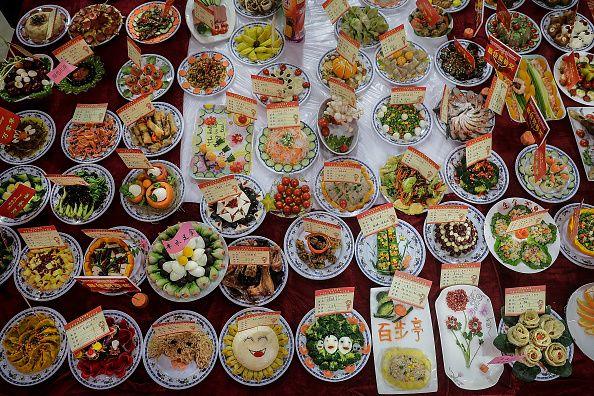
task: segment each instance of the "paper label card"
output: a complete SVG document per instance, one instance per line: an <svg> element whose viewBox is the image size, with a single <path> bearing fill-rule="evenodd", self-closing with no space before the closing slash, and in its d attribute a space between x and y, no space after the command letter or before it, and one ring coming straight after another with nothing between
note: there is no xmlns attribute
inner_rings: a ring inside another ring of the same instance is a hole
<svg viewBox="0 0 594 396"><path fill-rule="evenodd" d="M280 98L284 96L284 85L283 81L277 78L255 75L251 75L252 89L253 93L259 95L271 97Z"/></svg>
<svg viewBox="0 0 594 396"><path fill-rule="evenodd" d="M390 104L393 105L408 104L412 104L423 103L425 96L426 91L426 87L420 87L413 86L409 87L391 87Z"/></svg>
<svg viewBox="0 0 594 396"><path fill-rule="evenodd" d="M423 153L412 147L408 147L404 153L402 159L401 158L402 163L416 170L427 180L432 180L438 173L440 168L438 164L437 164L426 155Z"/></svg>
<svg viewBox="0 0 594 396"><path fill-rule="evenodd" d="M104 238L112 238L124 240L129 238L124 231L115 229L82 229L81 231L86 235L91 238L95 239Z"/></svg>
<svg viewBox="0 0 594 396"><path fill-rule="evenodd" d="M421 309L425 307L432 283L433 282L402 271L395 271L390 288L388 293L389 297L402 303L412 305Z"/></svg>
<svg viewBox="0 0 594 396"><path fill-rule="evenodd" d="M236 245L236 246L228 246L229 256L229 265L247 265L270 266L270 247L242 246Z"/></svg>
<svg viewBox="0 0 594 396"><path fill-rule="evenodd" d="M504 78L510 82L514 79L521 60L521 56L509 47L491 35L489 38L489 42L485 51L485 61L494 67L495 71L499 73L501 78Z"/></svg>
<svg viewBox="0 0 594 396"><path fill-rule="evenodd" d="M429 25L433 26L439 21L440 17L438 12L428 0L417 0L416 3L417 7L424 15Z"/></svg>
<svg viewBox="0 0 594 396"><path fill-rule="evenodd" d="M89 185L82 177L74 175L58 174L46 174L46 176L49 180L58 185L65 186L72 186L74 185L87 186Z"/></svg>
<svg viewBox="0 0 594 396"><path fill-rule="evenodd" d="M323 170L323 180L326 182L344 182L358 184L360 183L362 178L361 165L357 163L342 161L338 161L334 162L325 162Z"/></svg>
<svg viewBox="0 0 594 396"><path fill-rule="evenodd" d="M540 285L538 286L533 286L510 288L505 288L505 316L518 316L527 311L528 310L534 310L541 314L545 312L546 302L546 285Z"/></svg>
<svg viewBox="0 0 594 396"><path fill-rule="evenodd" d="M140 47L129 37L127 39L127 50L128 58L139 67L142 67L142 55Z"/></svg>
<svg viewBox="0 0 594 396"><path fill-rule="evenodd" d="M514 232L518 230L530 227L541 223L543 219L549 210L545 209L523 215L512 218L512 219L508 226L507 231L509 233Z"/></svg>
<svg viewBox="0 0 594 396"><path fill-rule="evenodd" d="M252 328L260 326L267 326L271 327L278 324L281 312L279 311L267 311L265 312L257 312L244 315L237 318L237 331L243 331Z"/></svg>
<svg viewBox="0 0 594 396"><path fill-rule="evenodd" d="M98 104L77 104L73 116L71 120L74 123L79 123L83 124L92 123L90 124L102 123L104 120L108 105L107 103L100 103Z"/></svg>
<svg viewBox="0 0 594 396"><path fill-rule="evenodd" d="M116 151L126 166L130 169L150 169L153 167L148 159L144 153L139 149L125 149L117 148Z"/></svg>
<svg viewBox="0 0 594 396"><path fill-rule="evenodd" d="M52 8L50 12L47 15L47 22L46 35L45 39L48 40L50 39L54 30L55 21L56 21L57 10L56 8Z"/></svg>
<svg viewBox="0 0 594 396"><path fill-rule="evenodd" d="M20 116L6 109L0 107L0 144L4 144L9 143L13 140L15 132L19 125L20 121Z"/></svg>
<svg viewBox="0 0 594 396"><path fill-rule="evenodd" d="M385 58L389 58L396 52L403 49L407 46L407 41L405 29L403 24L402 24L392 29L387 31L379 36L381 48L382 53Z"/></svg>
<svg viewBox="0 0 594 396"><path fill-rule="evenodd" d="M76 65L90 56L93 55L93 51L89 45L86 42L82 36L78 36L58 48L52 52L59 61L64 61L72 65L76 66Z"/></svg>
<svg viewBox="0 0 594 396"><path fill-rule="evenodd" d="M350 6L347 0L327 0L322 3L322 6L332 24L334 24L350 7Z"/></svg>
<svg viewBox="0 0 594 396"><path fill-rule="evenodd" d="M345 83L341 80L331 77L327 79L329 87L330 93L332 97L336 96L338 97L353 107L356 107L357 97L354 89Z"/></svg>
<svg viewBox="0 0 594 396"><path fill-rule="evenodd" d="M266 109L267 120L268 128L272 129L290 127L301 127L299 111L299 104L296 100L291 102L280 102L267 104Z"/></svg>
<svg viewBox="0 0 594 396"><path fill-rule="evenodd" d="M534 98L535 97L531 97L525 107L524 116L525 120L535 139L537 145L540 145L545 139L550 129L546 120L542 114Z"/></svg>
<svg viewBox="0 0 594 396"><path fill-rule="evenodd" d="M72 72L78 67L72 65L66 61L60 61L58 65L53 69L47 73L48 78L56 84L58 84Z"/></svg>
<svg viewBox="0 0 594 396"><path fill-rule="evenodd" d="M180 321L178 322L170 322L154 324L151 327L156 337L161 337L174 334L190 332L188 333L197 333L199 329L197 322L185 321Z"/></svg>
<svg viewBox="0 0 594 396"><path fill-rule="evenodd" d="M315 291L315 317L327 315L352 312L354 301L354 295L355 287L341 287L339 288L323 289Z"/></svg>
<svg viewBox="0 0 594 396"><path fill-rule="evenodd" d="M341 30L338 35L337 52L350 63L354 66L358 57L360 46L361 44L356 40L352 38L345 33Z"/></svg>
<svg viewBox="0 0 594 396"><path fill-rule="evenodd" d="M36 194L36 190L23 184L19 184L13 191L9 197L0 206L0 217L6 217L12 219L16 218L23 209L33 198Z"/></svg>
<svg viewBox="0 0 594 396"><path fill-rule="evenodd" d="M575 240L579 230L579 220L581 211L583 207L584 202L583 198L582 201L573 209L570 220L570 223L567 224L573 224L573 228L568 226L569 234L569 240L571 241Z"/></svg>
<svg viewBox="0 0 594 396"><path fill-rule="evenodd" d="M198 236L197 232L194 228L192 222L184 222L180 224L180 225L178 230L173 238L169 240L163 242L164 247L169 254L175 254L181 252L191 239Z"/></svg>
<svg viewBox="0 0 594 396"><path fill-rule="evenodd" d="M467 167L469 167L480 161L487 159L491 156L492 146L492 133L487 133L489 134L482 135L476 138L470 140L465 143L465 151Z"/></svg>
<svg viewBox="0 0 594 396"><path fill-rule="evenodd" d="M470 262L468 263L445 263L441 265L440 282L440 289L454 285L471 285L478 286L481 267L481 262Z"/></svg>
<svg viewBox="0 0 594 396"><path fill-rule="evenodd" d="M534 152L532 168L534 177L536 181L540 181L544 177L546 173L546 140L539 145L537 147Z"/></svg>
<svg viewBox="0 0 594 396"><path fill-rule="evenodd" d="M238 114L243 115L253 120L257 119L257 102L255 99L246 97L238 94L226 91L226 110L229 112Z"/></svg>
<svg viewBox="0 0 594 396"><path fill-rule="evenodd" d="M125 293L134 292L139 292L142 290L127 277L123 276L75 276L74 279L83 286L89 288L92 292L101 293L117 293L121 292Z"/></svg>
<svg viewBox="0 0 594 396"><path fill-rule="evenodd" d="M79 351L110 334L110 330L101 307L97 307L65 325L66 335L72 352L76 354Z"/></svg>
<svg viewBox="0 0 594 396"><path fill-rule="evenodd" d="M571 53L563 56L562 61L564 64L564 75L566 83L566 87L568 90L574 88L576 84L580 81L580 74L577 68L576 61L576 54L572 51Z"/></svg>
<svg viewBox="0 0 594 396"><path fill-rule="evenodd" d="M130 102L120 108L116 111L118 115L126 127L131 125L141 118L146 116L156 110L151 102L151 98L147 95L143 95L137 99Z"/></svg>
<svg viewBox="0 0 594 396"><path fill-rule="evenodd" d="M511 27L511 21L512 17L503 0L497 0L496 12L496 16L498 20L502 23L508 31Z"/></svg>
<svg viewBox="0 0 594 396"><path fill-rule="evenodd" d="M448 122L448 117L449 99L451 91L451 88L446 85L444 85L442 96L440 103L439 114L439 119L442 123L447 124Z"/></svg>
<svg viewBox="0 0 594 396"><path fill-rule="evenodd" d="M466 60L470 65L473 70L476 66L474 56L468 51L466 47L459 42L455 37L454 39L454 46L459 54L461 54Z"/></svg>
<svg viewBox="0 0 594 396"><path fill-rule="evenodd" d="M387 203L368 210L356 216L361 229L362 235L367 236L372 235L389 228L397 225L398 221L396 212L392 203Z"/></svg>
<svg viewBox="0 0 594 396"><path fill-rule="evenodd" d="M227 198L241 193L238 182L233 175L229 175L213 180L204 182L199 184L199 188L203 194L205 199L209 204L217 202Z"/></svg>
<svg viewBox="0 0 594 396"><path fill-rule="evenodd" d="M28 247L31 249L36 249L52 247L60 247L65 245L55 226L52 225L48 226L44 226L25 228L19 228L18 231Z"/></svg>
<svg viewBox="0 0 594 396"><path fill-rule="evenodd" d="M499 72L496 72L493 78L490 86L488 92L484 107L494 112L499 115L503 114L503 110L506 103L505 101L507 94L508 90L510 86L505 79L499 77Z"/></svg>
<svg viewBox="0 0 594 396"><path fill-rule="evenodd" d="M194 6L193 15L195 19L199 22L203 23L210 28L213 28L215 25L215 15L213 10L206 6L203 2L198 0L194 0Z"/></svg>
<svg viewBox="0 0 594 396"><path fill-rule="evenodd" d="M455 222L462 222L466 220L469 209L466 205L446 204L440 205L430 206L428 209L426 221L429 224L433 224Z"/></svg>
<svg viewBox="0 0 594 396"><path fill-rule="evenodd" d="M476 0L475 3L475 29L473 37L476 37L481 26L482 26L484 18L484 0Z"/></svg>
<svg viewBox="0 0 594 396"><path fill-rule="evenodd" d="M315 234L317 233L322 234L334 239L341 240L341 226L336 224L330 223L315 219L307 217L303 218L303 228L306 233Z"/></svg>

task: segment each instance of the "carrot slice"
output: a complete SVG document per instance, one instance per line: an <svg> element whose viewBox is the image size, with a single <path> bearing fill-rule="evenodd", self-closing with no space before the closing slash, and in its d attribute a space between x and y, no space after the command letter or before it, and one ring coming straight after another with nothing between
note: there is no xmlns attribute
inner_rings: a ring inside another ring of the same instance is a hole
<svg viewBox="0 0 594 396"><path fill-rule="evenodd" d="M185 70L180 70L179 73L179 75L183 77L187 76L187 71Z"/></svg>
<svg viewBox="0 0 594 396"><path fill-rule="evenodd" d="M192 56L193 57L189 57L188 59L188 63L191 64L195 63L197 59L196 58Z"/></svg>
<svg viewBox="0 0 594 396"><path fill-rule="evenodd" d="M216 60L221 60L223 58L222 54L218 53L216 53L213 58Z"/></svg>
<svg viewBox="0 0 594 396"><path fill-rule="evenodd" d="M191 87L189 82L185 81L186 82L183 82L181 86L182 86L182 88L186 89L190 89L190 87Z"/></svg>

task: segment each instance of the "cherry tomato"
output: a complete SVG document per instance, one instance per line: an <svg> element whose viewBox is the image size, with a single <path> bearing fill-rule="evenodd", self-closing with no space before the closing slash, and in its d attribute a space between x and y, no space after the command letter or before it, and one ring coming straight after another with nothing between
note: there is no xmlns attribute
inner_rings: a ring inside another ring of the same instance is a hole
<svg viewBox="0 0 594 396"><path fill-rule="evenodd" d="M345 199L341 199L343 200L340 200L339 204L342 209L345 209L347 207L347 203Z"/></svg>
<svg viewBox="0 0 594 396"><path fill-rule="evenodd" d="M276 193L274 197L275 201L280 201L282 198L282 194L278 193Z"/></svg>
<svg viewBox="0 0 594 396"><path fill-rule="evenodd" d="M310 83L309 82L305 82L302 84L303 88L308 88L310 87Z"/></svg>
<svg viewBox="0 0 594 396"><path fill-rule="evenodd" d="M268 76L270 73L269 69L264 69L263 72L264 75Z"/></svg>
<svg viewBox="0 0 594 396"><path fill-rule="evenodd" d="M279 68L280 68L281 71L285 71L287 67L285 64L281 64Z"/></svg>
<svg viewBox="0 0 594 396"><path fill-rule="evenodd" d="M292 210L290 206L286 205L283 208L283 213L287 215L291 213Z"/></svg>
<svg viewBox="0 0 594 396"><path fill-rule="evenodd" d="M302 209L298 206L294 206L292 209L292 213L296 214L300 212L301 210Z"/></svg>
<svg viewBox="0 0 594 396"><path fill-rule="evenodd" d="M344 152L343 153L347 151L348 151L348 146L346 144L342 144L340 147L340 152Z"/></svg>
<svg viewBox="0 0 594 396"><path fill-rule="evenodd" d="M302 195L302 190L298 188L295 188L293 191L293 195L297 197Z"/></svg>
<svg viewBox="0 0 594 396"><path fill-rule="evenodd" d="M247 116L243 115L240 115L238 118L239 123L243 124L247 123Z"/></svg>
<svg viewBox="0 0 594 396"><path fill-rule="evenodd" d="M311 195L307 192L303 192L302 197L303 200L309 200L311 197Z"/></svg>
<svg viewBox="0 0 594 396"><path fill-rule="evenodd" d="M293 199L293 203L294 202L296 206L299 206L302 202L300 197L294 197Z"/></svg>
<svg viewBox="0 0 594 396"><path fill-rule="evenodd" d="M291 183L290 181L291 187L296 188L299 184L299 180L297 179L291 179Z"/></svg>
<svg viewBox="0 0 594 396"><path fill-rule="evenodd" d="M300 76L302 74L302 70L298 68L296 68L294 72L295 77L296 76Z"/></svg>
<svg viewBox="0 0 594 396"><path fill-rule="evenodd" d="M290 178L288 177L283 177L282 180L282 184L285 186L289 186L290 184Z"/></svg>
<svg viewBox="0 0 594 396"><path fill-rule="evenodd" d="M302 185L301 188L302 192L306 193L309 192L310 189L308 185Z"/></svg>
<svg viewBox="0 0 594 396"><path fill-rule="evenodd" d="M323 137L328 137L330 133L329 127L328 126L325 126L321 127L321 133Z"/></svg>
<svg viewBox="0 0 594 396"><path fill-rule="evenodd" d="M322 117L318 121L318 126L323 127L327 127L328 125L328 121L327 119Z"/></svg>
<svg viewBox="0 0 594 396"><path fill-rule="evenodd" d="M294 201L293 197L289 196L285 198L285 204L289 205L293 203Z"/></svg>
<svg viewBox="0 0 594 396"><path fill-rule="evenodd" d="M585 131L582 129L580 129L576 131L576 135L581 138L584 138L585 136Z"/></svg>
<svg viewBox="0 0 594 396"><path fill-rule="evenodd" d="M282 201L276 201L275 205L276 209L281 210L283 209L284 205Z"/></svg>
<svg viewBox="0 0 594 396"><path fill-rule="evenodd" d="M305 201L304 202L303 200L302 205L304 208L309 208L310 206L311 205L309 200Z"/></svg>
<svg viewBox="0 0 594 396"><path fill-rule="evenodd" d="M290 187L286 187L285 194L287 196L292 196L293 194L293 189Z"/></svg>
<svg viewBox="0 0 594 396"><path fill-rule="evenodd" d="M280 185L277 185L277 190L279 193L283 193L284 192L286 187L282 184L278 184Z"/></svg>
<svg viewBox="0 0 594 396"><path fill-rule="evenodd" d="M589 144L588 140L584 139L581 139L579 143L580 146L584 147L588 147L589 145Z"/></svg>

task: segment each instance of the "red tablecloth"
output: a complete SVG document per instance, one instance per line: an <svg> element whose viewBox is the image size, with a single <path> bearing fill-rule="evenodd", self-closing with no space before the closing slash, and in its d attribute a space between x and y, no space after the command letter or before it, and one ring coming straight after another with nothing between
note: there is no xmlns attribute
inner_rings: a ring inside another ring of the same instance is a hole
<svg viewBox="0 0 594 396"><path fill-rule="evenodd" d="M240 308L231 303L217 290L201 300L186 304L176 304L163 299L145 282L141 287L150 299L150 307L141 311L132 307L129 296L109 297L93 294L77 284L63 297L44 304L57 310L69 321L99 305L106 309L117 309L128 313L136 319L144 334L155 319L172 310L188 308L208 317L218 333L226 320ZM376 394L374 367L371 359L361 373L346 382L331 384L320 381L308 374L295 356L290 368L278 381L261 389L248 389L228 377L218 362L209 376L199 385L183 392L200 392L206 394L340 394ZM529 276L511 271L499 265L491 255L483 262L479 287L491 298L498 320L504 287L547 284L547 301L558 313L563 313L569 296L576 288L594 279L594 273L573 264L560 255L552 267L541 273ZM115 110L126 102L118 95L114 81L119 67L127 60L126 34L123 28L118 38L94 50L105 61L107 74L98 87L78 96L66 95L55 89L51 96L40 102L7 106L13 111L35 108L51 113L60 132L72 114L76 103L109 103L109 109ZM437 323L432 308L439 381L439 394L465 394L500 395L553 393L559 395L591 392L594 364L576 347L573 362L573 373L571 377L544 383L523 383L514 378L508 367L495 387L478 392L463 391L453 384L444 373ZM282 294L268 306L281 311L294 330L305 313L312 309L314 290L322 288L354 285L356 289L355 308L369 321L369 288L376 286L363 275L353 260L348 269L335 279L321 282L308 281L292 271ZM200 219L198 204L186 204L173 216L158 224L141 223L133 220L122 210L117 194L110 208L93 226L104 228L120 225L128 225L141 229L151 241L167 226L176 222ZM510 184L505 197L527 196L513 173L513 165L520 148L519 137L526 127L512 122L506 114L497 118L494 149L504 158L511 173ZM65 362L57 373L43 384L27 389L6 385L0 387L0 394L91 394L91 390L85 388L75 380ZM587 182L567 118L550 124L551 129L549 143L562 149L572 157L578 165L582 182L575 201L585 198L586 202L592 203L593 184ZM151 394L168 392L152 381L141 363L133 375L122 385L103 394ZM163 54L177 67L186 55L190 34L185 24L172 39L158 46L143 46L143 50ZM0 325L4 325L11 317L27 307L10 279L0 289ZM58 137L50 152L36 163L48 173L61 173L74 164L63 156ZM256 233L270 238L281 245L290 221L268 216ZM85 249L90 239L81 234L80 228L63 224L54 218L48 206L30 225L55 224L60 230L76 237ZM462 37L463 29L474 25L473 5L455 15L454 36ZM116 154L100 163L111 171L118 187L127 170ZM421 275L438 285L440 264L428 253ZM181 110L183 94L179 86L175 85L159 100L171 103ZM546 12L528 0L519 10L528 14L538 22ZM547 57L551 66L560 53L543 40L537 52ZM73 0L69 1L53 1L68 9L71 15L92 1ZM125 16L142 1L120 0L113 3ZM399 215L422 232L423 217ZM47 2L42 0L25 0L21 14L35 6ZM179 148L162 157L179 165ZM357 221L349 218L348 223L355 235L359 232ZM440 290L434 285L429 298L432 306ZM591 17L585 2L580 2L580 12ZM477 40L482 45L487 44L483 29ZM563 205L545 205L553 214ZM185 1L175 0L176 5L183 13ZM566 105L576 105L573 101L564 98ZM485 214L489 207L482 205L479 209ZM55 46L43 50L49 55ZM486 9L485 20L493 11ZM0 172L7 168L6 164L1 163ZM457 199L452 193L445 200ZM305 41L315 39L310 34Z"/></svg>

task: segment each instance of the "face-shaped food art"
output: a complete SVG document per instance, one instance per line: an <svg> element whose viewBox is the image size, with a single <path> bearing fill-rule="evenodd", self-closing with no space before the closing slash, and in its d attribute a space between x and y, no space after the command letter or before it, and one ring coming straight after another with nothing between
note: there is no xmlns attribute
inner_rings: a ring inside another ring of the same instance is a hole
<svg viewBox="0 0 594 396"><path fill-rule="evenodd" d="M271 365L276 358L279 350L279 342L276 334L273 329L267 326L259 326L236 333L232 345L233 351L238 362L249 370L258 371L262 370Z"/></svg>
<svg viewBox="0 0 594 396"><path fill-rule="evenodd" d="M332 354L336 352L338 345L338 340L336 336L332 335L329 335L325 337L323 342L325 351L330 354Z"/></svg>
<svg viewBox="0 0 594 396"><path fill-rule="evenodd" d="M346 354L350 352L353 348L353 344L351 339L352 338L344 336L346 337L341 337L338 343L339 344L338 349L341 354Z"/></svg>

